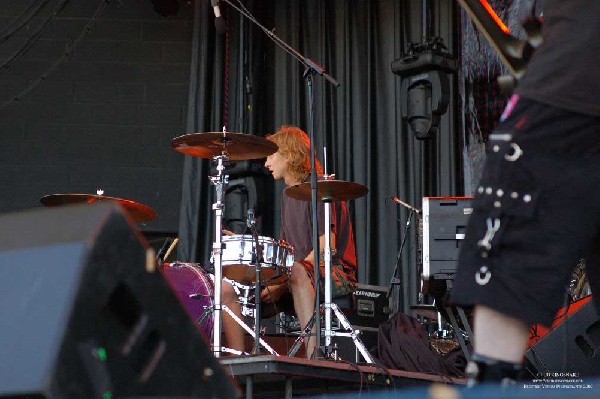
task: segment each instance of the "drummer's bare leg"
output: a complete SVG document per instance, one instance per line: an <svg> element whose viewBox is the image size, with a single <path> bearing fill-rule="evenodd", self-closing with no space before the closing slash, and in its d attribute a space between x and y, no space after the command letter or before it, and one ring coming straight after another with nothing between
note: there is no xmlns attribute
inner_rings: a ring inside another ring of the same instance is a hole
<svg viewBox="0 0 600 399"><path fill-rule="evenodd" d="M315 299L315 291L310 278L304 267L300 264L295 262L291 270L291 274L289 283L293 298L295 310L303 330L313 316ZM311 358L315 349L316 341L314 334L316 333L316 326L313 326L312 335L306 338L305 345L307 358Z"/></svg>
<svg viewBox="0 0 600 399"><path fill-rule="evenodd" d="M222 316L223 331L226 339L227 347L240 351L245 351L244 338L244 334L242 328L227 312L223 311ZM236 315L241 318L241 307L238 301L238 296L233 287L228 281L223 280L222 285L222 293L221 298L222 305L226 306Z"/></svg>

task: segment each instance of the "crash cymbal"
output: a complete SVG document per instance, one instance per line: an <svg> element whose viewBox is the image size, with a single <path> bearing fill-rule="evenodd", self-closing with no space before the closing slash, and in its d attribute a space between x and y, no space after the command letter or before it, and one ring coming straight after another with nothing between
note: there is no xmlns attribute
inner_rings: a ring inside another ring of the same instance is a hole
<svg viewBox="0 0 600 399"><path fill-rule="evenodd" d="M262 137L242 133L220 132L209 132L205 133L195 133L178 136L171 141L171 145L175 150L185 154L198 157L211 159L217 156L222 155L224 151L230 160L235 161L257 159L263 158L276 152L278 148L276 144Z"/></svg>
<svg viewBox="0 0 600 399"><path fill-rule="evenodd" d="M363 196L368 193L368 189L363 185L356 183L337 180L322 180L317 182L317 200L322 201L328 200L331 201L343 201L355 199ZM286 188L285 191L286 195L297 200L310 201L311 199L311 182L307 182Z"/></svg>
<svg viewBox="0 0 600 399"><path fill-rule="evenodd" d="M94 203L102 201L114 201L123 206L130 217L137 222L142 222L154 219L157 217L157 212L153 209L147 206L130 200L102 195L94 194L87 194L69 193L67 194L53 194L44 196L39 200L42 204L49 207L82 203Z"/></svg>

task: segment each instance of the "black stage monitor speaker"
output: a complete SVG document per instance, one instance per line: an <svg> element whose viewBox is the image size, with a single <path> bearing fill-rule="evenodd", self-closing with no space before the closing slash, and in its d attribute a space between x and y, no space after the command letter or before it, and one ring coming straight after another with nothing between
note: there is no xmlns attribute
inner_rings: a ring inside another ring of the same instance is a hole
<svg viewBox="0 0 600 399"><path fill-rule="evenodd" d="M527 351L526 358L541 376L570 378L579 377L600 376L600 318L596 312L593 300L591 299L552 330Z"/></svg>
<svg viewBox="0 0 600 399"><path fill-rule="evenodd" d="M116 204L105 203L40 209L0 216L0 396L73 397L98 398L155 396L206 397L238 397L239 392L213 355L205 340L190 319L155 266L154 255L136 227Z"/></svg>

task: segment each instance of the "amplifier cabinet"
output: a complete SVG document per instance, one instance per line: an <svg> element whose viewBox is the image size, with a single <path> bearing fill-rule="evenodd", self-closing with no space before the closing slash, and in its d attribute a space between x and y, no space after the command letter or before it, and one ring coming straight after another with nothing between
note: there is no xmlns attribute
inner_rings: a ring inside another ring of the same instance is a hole
<svg viewBox="0 0 600 399"><path fill-rule="evenodd" d="M448 280L453 278L457 268L460 243L464 239L467 222L472 212L472 197L424 197L422 205L423 218L422 223L423 232L422 245L422 274L423 280L438 279Z"/></svg>
<svg viewBox="0 0 600 399"><path fill-rule="evenodd" d="M352 310L347 316L349 323L355 326L378 328L380 324L388 320L391 312L391 296L388 298L388 287L361 284L357 284L357 288L352 294Z"/></svg>

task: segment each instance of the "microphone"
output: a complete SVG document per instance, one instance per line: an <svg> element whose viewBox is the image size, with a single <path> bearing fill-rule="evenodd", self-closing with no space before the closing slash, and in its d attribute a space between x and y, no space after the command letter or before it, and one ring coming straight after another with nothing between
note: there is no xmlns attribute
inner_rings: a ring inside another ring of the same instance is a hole
<svg viewBox="0 0 600 399"><path fill-rule="evenodd" d="M215 15L215 26L217 33L221 34L225 33L226 29L226 23L222 15L219 5L219 0L211 0L211 5L213 9L213 11Z"/></svg>
<svg viewBox="0 0 600 399"><path fill-rule="evenodd" d="M416 212L417 214L421 214L422 212L421 210L414 207L404 202L397 197L396 196L392 196L392 201L405 207Z"/></svg>
<svg viewBox="0 0 600 399"><path fill-rule="evenodd" d="M247 227L251 229L256 226L256 221L254 212L255 211L251 208L247 210Z"/></svg>

